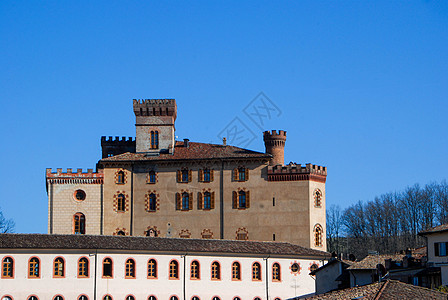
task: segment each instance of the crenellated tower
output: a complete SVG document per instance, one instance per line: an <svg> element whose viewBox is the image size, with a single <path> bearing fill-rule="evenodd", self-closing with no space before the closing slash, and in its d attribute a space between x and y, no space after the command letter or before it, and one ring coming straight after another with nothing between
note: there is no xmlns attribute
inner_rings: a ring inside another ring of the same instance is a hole
<svg viewBox="0 0 448 300"><path fill-rule="evenodd" d="M282 130L277 131L273 130L271 131L265 131L263 134L266 151L266 153L271 154L273 157L270 162L270 166L280 165L284 165L284 150L286 139L286 131Z"/></svg>
<svg viewBox="0 0 448 300"><path fill-rule="evenodd" d="M175 140L175 122L177 115L177 107L174 99L146 99L142 100L138 99L133 99L133 107L136 118L136 153L149 153L153 154L168 153L173 153Z"/></svg>

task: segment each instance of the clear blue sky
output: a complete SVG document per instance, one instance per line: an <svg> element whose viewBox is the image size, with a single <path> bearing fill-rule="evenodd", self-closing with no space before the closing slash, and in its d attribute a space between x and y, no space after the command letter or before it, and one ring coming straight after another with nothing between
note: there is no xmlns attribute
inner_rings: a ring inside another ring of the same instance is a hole
<svg viewBox="0 0 448 300"><path fill-rule="evenodd" d="M178 107L176 136L202 142L220 142L217 136L236 116L257 136L247 148L264 151L261 129L287 129L286 162L313 163L328 167L327 190L327 205L338 204L343 208L359 200L369 200L381 193L398 190L415 183L423 184L447 178L448 162L447 122L448 104L448 1L249 1L45 1L0 1L0 58L1 140L0 205L5 215L16 220L16 232L47 232L47 197L45 187L45 168L93 168L100 157L100 136L135 136L132 98L176 98ZM264 92L281 111L281 115L275 114L259 128L242 111L259 92Z"/></svg>

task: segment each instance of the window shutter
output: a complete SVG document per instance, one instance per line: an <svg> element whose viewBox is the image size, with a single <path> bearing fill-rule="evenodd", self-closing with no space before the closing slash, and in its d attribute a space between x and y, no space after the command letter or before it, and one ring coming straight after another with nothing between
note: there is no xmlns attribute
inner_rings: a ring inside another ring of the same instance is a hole
<svg viewBox="0 0 448 300"><path fill-rule="evenodd" d="M188 182L191 182L192 180L192 171L190 168L189 170L188 173L189 171L188 176Z"/></svg>
<svg viewBox="0 0 448 300"><path fill-rule="evenodd" d="M233 207L234 209L238 208L238 195L236 191L233 191Z"/></svg>
<svg viewBox="0 0 448 300"><path fill-rule="evenodd" d="M249 179L249 169L247 168L245 168L245 180L248 181Z"/></svg>
<svg viewBox="0 0 448 300"><path fill-rule="evenodd" d="M181 170L177 170L177 182L182 182L182 174Z"/></svg>
<svg viewBox="0 0 448 300"><path fill-rule="evenodd" d="M214 180L214 170L212 169L210 169L210 182L213 182Z"/></svg>
<svg viewBox="0 0 448 300"><path fill-rule="evenodd" d="M203 169L199 169L199 181L202 182L204 181L204 174Z"/></svg>
<svg viewBox="0 0 448 300"><path fill-rule="evenodd" d="M238 181L239 179L238 170L236 167L233 171L233 179L234 181Z"/></svg>
<svg viewBox="0 0 448 300"><path fill-rule="evenodd" d="M181 197L180 193L176 193L176 210L180 210L181 208Z"/></svg>
<svg viewBox="0 0 448 300"><path fill-rule="evenodd" d="M203 194L200 192L198 192L198 209L201 210L203 209Z"/></svg>
<svg viewBox="0 0 448 300"><path fill-rule="evenodd" d="M211 209L214 209L215 205L215 192L211 192Z"/></svg>
<svg viewBox="0 0 448 300"><path fill-rule="evenodd" d="M250 208L250 192L248 191L246 191L246 208Z"/></svg>
<svg viewBox="0 0 448 300"><path fill-rule="evenodd" d="M435 256L439 256L439 243L434 243L434 246Z"/></svg>
<svg viewBox="0 0 448 300"><path fill-rule="evenodd" d="M189 210L192 210L193 208L193 193L192 191L189 195Z"/></svg>

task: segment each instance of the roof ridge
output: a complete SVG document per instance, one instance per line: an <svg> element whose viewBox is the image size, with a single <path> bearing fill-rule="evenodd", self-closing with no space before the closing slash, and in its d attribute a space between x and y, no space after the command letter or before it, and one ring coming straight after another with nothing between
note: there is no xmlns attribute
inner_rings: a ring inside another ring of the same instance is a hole
<svg viewBox="0 0 448 300"><path fill-rule="evenodd" d="M375 296L374 300L379 300L384 290L388 285L389 284L389 280L387 280L379 290L377 294Z"/></svg>

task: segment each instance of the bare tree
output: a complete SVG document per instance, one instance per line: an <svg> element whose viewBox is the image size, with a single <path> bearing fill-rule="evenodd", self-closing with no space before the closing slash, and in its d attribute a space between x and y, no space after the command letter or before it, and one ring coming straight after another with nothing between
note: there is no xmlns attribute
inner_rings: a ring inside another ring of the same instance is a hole
<svg viewBox="0 0 448 300"><path fill-rule="evenodd" d="M12 219L6 219L3 214L1 210L0 211L0 233L10 233L14 232L15 223L14 222Z"/></svg>

